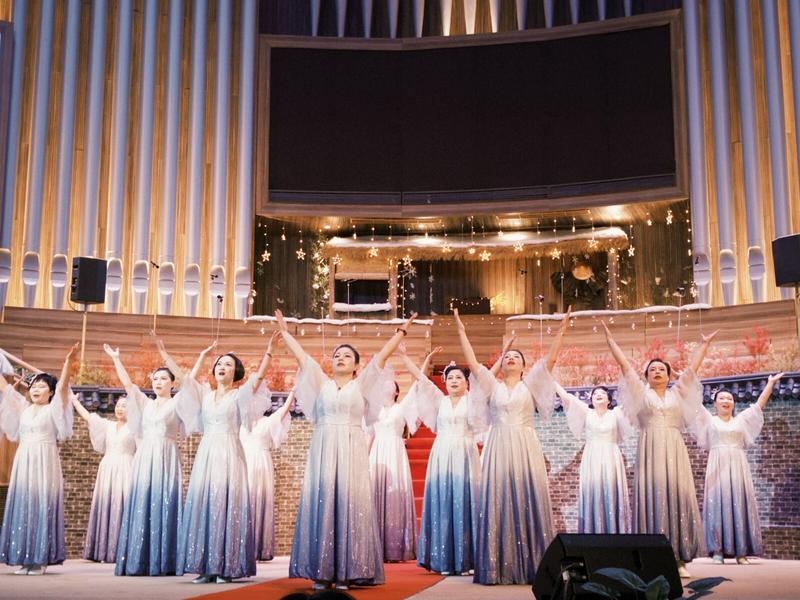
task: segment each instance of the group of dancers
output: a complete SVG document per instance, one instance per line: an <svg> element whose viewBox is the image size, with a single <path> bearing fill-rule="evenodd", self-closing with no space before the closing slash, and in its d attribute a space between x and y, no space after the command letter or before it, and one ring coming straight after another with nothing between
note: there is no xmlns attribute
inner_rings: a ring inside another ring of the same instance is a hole
<svg viewBox="0 0 800 600"><path fill-rule="evenodd" d="M69 392L69 378L75 368L77 345L69 351L59 380L43 373L34 377L26 399L0 376L0 430L18 442L0 538L0 561L21 567L18 574L37 574L64 560L63 484L57 445L72 433L72 406L87 421L93 449L105 453L98 472L84 550L84 558L116 563L116 575L198 575L194 582L222 582L256 574L256 560L270 560L274 553L274 486L270 451L286 439L293 397L313 428L295 525L288 575L312 580L314 589L383 583L385 561L413 560L428 570L446 575L470 575L480 584L530 584L554 533L547 469L533 420L548 419L559 396L572 434L586 440L580 468L578 533L662 533L670 540L682 576L689 576L684 564L708 552L720 564L727 555L742 563L762 552L758 508L744 448L754 442L763 424L763 410L781 374L771 376L756 403L735 415L732 393L721 388L715 394L716 417L704 407L697 372L716 332L703 338L687 367L670 388L671 366L661 358L649 361L641 378L604 325L608 345L622 372L614 409L606 387L592 389L590 406L564 390L552 375L571 315L568 310L547 355L526 370L526 356L508 341L491 369L479 363L456 310L455 321L466 364L444 368L445 394L427 374L438 347L418 367L401 344L416 315L412 315L362 369L358 351L347 342L334 348L329 377L291 333L280 311L276 311L277 327L256 373L245 380L245 367L233 353L218 356L212 370L215 389L197 383L198 372L214 345L202 351L191 373L184 373L159 343L164 365L152 374L153 400L132 383L115 349L104 346L128 395L116 404L116 422L89 413ZM421 421L436 433L427 468L421 523L418 535L404 431L412 432ZM278 410L264 417L271 396L263 382L278 335L299 365L293 392ZM709 453L701 520L683 429L687 429ZM178 436L202 432L185 501L182 497ZM639 439L631 510L620 440L637 431ZM402 399L388 360L397 350L415 382Z"/></svg>

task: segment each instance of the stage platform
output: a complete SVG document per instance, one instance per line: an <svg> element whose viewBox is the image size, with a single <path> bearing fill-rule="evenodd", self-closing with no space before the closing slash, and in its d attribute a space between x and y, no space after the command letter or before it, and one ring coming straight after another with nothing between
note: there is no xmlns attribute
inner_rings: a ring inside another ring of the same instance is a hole
<svg viewBox="0 0 800 600"><path fill-rule="evenodd" d="M191 583L193 576L175 577L114 577L113 565L92 563L79 560L68 560L64 565L51 567L45 576L14 576L12 567L0 565L0 598L21 600L74 598L82 600L179 599L240 590L250 585L286 577L288 569L288 557L279 557L268 563L259 563L257 576L245 581L222 585L213 584L195 585ZM697 578L722 576L731 579L714 589L708 600L762 600L766 598L773 600L793 599L798 597L798 571L800 561L753 559L751 565L736 565L731 561L722 566L712 564L711 559L699 559L690 564L690 571ZM416 600L433 600L458 598L464 600L491 598L502 599L532 599L533 595L529 586L477 586L467 577L450 577L410 597ZM263 600L273 600L269 595L259 594ZM359 598L359 592L354 589L354 597ZM239 594L230 594L232 600Z"/></svg>

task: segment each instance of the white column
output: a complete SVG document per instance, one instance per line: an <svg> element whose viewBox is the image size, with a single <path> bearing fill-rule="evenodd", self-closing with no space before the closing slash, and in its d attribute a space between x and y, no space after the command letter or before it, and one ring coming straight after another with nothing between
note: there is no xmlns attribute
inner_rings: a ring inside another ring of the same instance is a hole
<svg viewBox="0 0 800 600"><path fill-rule="evenodd" d="M800 121L800 83L800 2L793 1L788 3L791 58L792 83L795 118L796 122ZM800 128L795 124L795 141L798 164L800 170Z"/></svg>
<svg viewBox="0 0 800 600"><path fill-rule="evenodd" d="M722 284L724 305L732 305L735 300L736 264L731 183L731 170L727 68L726 59L725 24L722 0L708 0L708 22L710 42L710 54L712 85L712 118L714 134L714 150L719 246L720 280Z"/></svg>
<svg viewBox="0 0 800 600"><path fill-rule="evenodd" d="M126 201L126 178L131 55L132 17L133 0L120 0L118 7L117 30L117 42L114 73L115 76L110 169L110 179L108 207L108 224L106 244L107 273L106 290L106 311L116 313L119 309L120 292L122 285L123 273L122 254L124 213Z"/></svg>
<svg viewBox="0 0 800 600"><path fill-rule="evenodd" d="M251 267L253 220L253 189L252 182L253 138L251 134L253 127L256 33L256 0L242 0L241 57L240 61L241 69L239 80L239 143L237 184L236 251L235 259L236 269L234 277L234 290L236 317L245 319L248 315L248 304L251 288Z"/></svg>
<svg viewBox="0 0 800 600"><path fill-rule="evenodd" d="M624 0L623 5L624 10L624 14L627 18L628 17L632 15L632 0Z"/></svg>
<svg viewBox="0 0 800 600"><path fill-rule="evenodd" d="M553 4L554 0L543 0L544 6L545 24L546 28L552 28L553 24Z"/></svg>
<svg viewBox="0 0 800 600"><path fill-rule="evenodd" d="M211 280L208 291L212 297L212 316L218 316L215 311L223 311L223 302L217 301L225 292L225 259L227 180L228 125L229 107L231 34L231 4L226 0L219 0L217 16L217 49L215 95L215 120L212 210L212 227Z"/></svg>
<svg viewBox="0 0 800 600"><path fill-rule="evenodd" d="M158 286L159 312L163 314L170 314L175 284L175 270L174 259L176 196L181 85L181 61L183 6L183 0L172 0L170 4L169 21L169 44L168 55L165 121L163 196L161 202L162 209L160 222L161 232L159 257ZM255 15L252 15L253 27L255 27Z"/></svg>
<svg viewBox="0 0 800 600"><path fill-rule="evenodd" d="M570 0L570 16L572 24L577 24L579 21L579 4L578 0Z"/></svg>
<svg viewBox="0 0 800 600"><path fill-rule="evenodd" d="M519 32L525 30L526 17L527 11L527 4L526 0L516 0L517 22Z"/></svg>
<svg viewBox="0 0 800 600"><path fill-rule="evenodd" d="M28 167L26 215L25 224L25 254L23 258L22 277L24 288L24 302L27 307L33 307L40 274L40 247L45 160L47 145L47 132L48 126L54 19L55 6L53 0L42 0L40 8L37 59L34 91L31 142Z"/></svg>
<svg viewBox="0 0 800 600"><path fill-rule="evenodd" d="M364 38L371 38L371 24L373 5L373 0L362 0L362 16L364 23Z"/></svg>
<svg viewBox="0 0 800 600"><path fill-rule="evenodd" d="M779 33L777 25L777 9L775 0L762 0L761 5L765 65L771 170L773 219L776 237L782 237L792 233L788 186L786 150L784 145L786 132L784 114L779 41ZM784 299L793 298L792 290L788 288L780 288L781 295Z"/></svg>
<svg viewBox="0 0 800 600"><path fill-rule="evenodd" d="M83 225L81 245L81 254L85 256L97 256L96 234L97 230L97 211L99 188L99 175L101 159L102 114L103 110L106 18L107 4L105 0L94 0L92 8L92 25L89 70L88 98L85 152L84 161L84 198Z"/></svg>
<svg viewBox="0 0 800 600"><path fill-rule="evenodd" d="M502 0L490 0L490 18L491 22L492 32L497 32L499 29L500 12L501 8L500 5Z"/></svg>
<svg viewBox="0 0 800 600"><path fill-rule="evenodd" d="M205 105L207 0L195 0L193 15L192 52L191 107L189 141L189 179L188 183L186 232L187 238L187 259L184 276L185 313L189 316L195 316L197 312L197 300L202 288L200 280L199 256L200 251L201 217L204 190L203 181L205 130Z"/></svg>
<svg viewBox="0 0 800 600"><path fill-rule="evenodd" d="M760 186L756 124L755 119L755 100L753 84L750 9L750 0L735 0L735 26L738 84L740 103L745 202L747 219L748 247L748 270L754 302L766 301L766 290L764 279L765 271L763 229L760 201Z"/></svg>
<svg viewBox="0 0 800 600"><path fill-rule="evenodd" d="M140 94L140 113L137 182L137 195L134 243L134 261L132 277L133 311L140 314L145 312L149 281L150 253L149 247L151 191L152 183L152 161L154 116L155 78L156 68L155 59L157 40L158 11L157 0L146 0L144 8L143 47Z"/></svg>
<svg viewBox="0 0 800 600"><path fill-rule="evenodd" d="M706 184L704 122L698 6L697 0L685 0L682 12L683 17L684 33L689 153L690 199L692 218L692 235L693 271L695 285L698 291L698 300L703 303L709 303L711 274L710 269Z"/></svg>
<svg viewBox="0 0 800 600"><path fill-rule="evenodd" d="M441 0L442 28L442 32L444 36L449 36L452 16L452 8L453 0Z"/></svg>
<svg viewBox="0 0 800 600"><path fill-rule="evenodd" d="M311 24L311 36L318 36L318 31L320 12L321 0L310 0Z"/></svg>
<svg viewBox="0 0 800 600"><path fill-rule="evenodd" d="M607 4L606 0L597 0L598 14L598 20L602 21L606 19L606 12Z"/></svg>
<svg viewBox="0 0 800 600"><path fill-rule="evenodd" d="M16 0L13 5L13 44L15 49L13 56L8 131L6 140L7 150L5 170L3 177L2 213L0 218L0 307L4 306L11 273L11 263L12 259L11 244L18 154L22 81L27 13L27 0Z"/></svg>
<svg viewBox="0 0 800 600"><path fill-rule="evenodd" d="M394 39L397 37L398 16L399 6L399 0L388 0L387 7L389 15L390 37Z"/></svg>
<svg viewBox="0 0 800 600"><path fill-rule="evenodd" d="M345 32L346 10L347 0L336 0L337 31L337 37L343 37Z"/></svg>
<svg viewBox="0 0 800 600"><path fill-rule="evenodd" d="M414 18L415 32L415 36L418 38L422 37L422 33L424 17L425 4L425 0L413 0Z"/></svg>
<svg viewBox="0 0 800 600"><path fill-rule="evenodd" d="M78 55L81 0L69 0L66 10L65 33L59 128L58 172L56 186L56 201L54 243L50 274L51 292L51 308L59 309L63 307L65 287L70 275L68 261L69 222L72 188L74 128L76 85L75 87Z"/></svg>

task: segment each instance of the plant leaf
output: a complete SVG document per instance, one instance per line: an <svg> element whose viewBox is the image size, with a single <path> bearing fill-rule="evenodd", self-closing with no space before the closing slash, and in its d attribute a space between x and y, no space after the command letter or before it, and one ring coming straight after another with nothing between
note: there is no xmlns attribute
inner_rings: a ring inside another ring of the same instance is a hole
<svg viewBox="0 0 800 600"><path fill-rule="evenodd" d="M719 585L724 581L731 581L730 579L723 577L710 577L708 578L696 579L686 584L686 587L690 589L694 592L698 592L711 589Z"/></svg>
<svg viewBox="0 0 800 600"><path fill-rule="evenodd" d="M629 589L645 592L647 588L647 584L635 573L627 569L611 567L596 570L595 574L602 576L623 584Z"/></svg>
<svg viewBox="0 0 800 600"><path fill-rule="evenodd" d="M645 595L646 600L667 600L669 596L670 586L668 581L663 575L659 575L648 583Z"/></svg>
<svg viewBox="0 0 800 600"><path fill-rule="evenodd" d="M606 598L613 600L617 600L621 595L619 592L602 584L594 582L588 582L580 586L581 591L594 594Z"/></svg>

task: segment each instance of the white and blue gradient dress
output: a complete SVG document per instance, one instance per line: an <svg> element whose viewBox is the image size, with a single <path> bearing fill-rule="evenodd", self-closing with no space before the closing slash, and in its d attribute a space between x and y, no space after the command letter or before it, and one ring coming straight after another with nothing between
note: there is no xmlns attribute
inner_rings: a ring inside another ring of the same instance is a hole
<svg viewBox="0 0 800 600"><path fill-rule="evenodd" d="M621 409L609 409L601 416L573 394L567 394L566 400L562 399L567 418L568 427L576 439L586 439L579 471L578 533L595 533L600 534L631 533L631 515L626 471L619 443L634 431Z"/></svg>
<svg viewBox="0 0 800 600"><path fill-rule="evenodd" d="M309 356L301 366L296 378L296 397L302 411L314 426L298 509L288 576L328 582L378 584L384 581L383 559L369 471L368 447L362 424L373 425L386 401L395 395L392 369L379 369L373 360L351 381L340 389Z"/></svg>
<svg viewBox="0 0 800 600"><path fill-rule="evenodd" d="M490 427L482 459L478 532L476 548L474 582L484 584L532 584L540 560L553 537L552 513L546 466L541 446L534 427L534 413L538 411L541 418L548 419L554 407L555 385L543 358L530 368L513 388L498 380L484 367L470 376L470 418L480 432Z"/></svg>
<svg viewBox="0 0 800 600"><path fill-rule="evenodd" d="M640 431L634 480L633 532L663 534L670 540L676 559L686 562L705 553L701 521L691 465L682 433L684 422L681 405L685 402L697 402L702 396L702 388L693 371L687 369L662 398L634 372L622 376L619 382L618 401L626 416Z"/></svg>
<svg viewBox="0 0 800 600"><path fill-rule="evenodd" d="M9 386L0 399L0 428L10 441L19 441L13 464L0 534L0 561L10 565L44 565L61 564L65 559L65 541L63 481L58 444L72 436L72 405L68 402L65 408L63 399L55 394L48 405L33 404Z"/></svg>
<svg viewBox="0 0 800 600"><path fill-rule="evenodd" d="M247 474L255 536L255 556L257 561L268 561L274 559L275 536L274 500L275 496L274 469L271 451L279 448L286 439L292 418L287 414L282 420L280 413L276 412L268 416L260 417L250 431L244 425L240 427L240 438L244 451L247 468Z"/></svg>
<svg viewBox="0 0 800 600"><path fill-rule="evenodd" d="M687 416L691 431L699 446L709 451L705 479L703 511L703 522L708 553L732 557L758 556L763 552L761 528L752 477L744 448L753 445L763 426L764 421L762 408L754 403L727 421L711 415L701 404L686 407L691 411Z"/></svg>
<svg viewBox="0 0 800 600"><path fill-rule="evenodd" d="M229 391L217 401L215 391L207 388L201 397L187 397L182 399L182 414L186 414L187 431L201 431L203 436L198 447L193 466L180 527L178 550L178 574L189 573L220 576L233 579L256 575L255 540L244 451L239 436L240 426L251 428L256 419L263 415L269 403L270 393L253 393L254 374L240 387Z"/></svg>
<svg viewBox="0 0 800 600"><path fill-rule="evenodd" d="M414 394L408 393L398 402L382 407L377 420L368 430L373 437L369 455L369 465L384 561L398 561L413 560L416 556L416 515L410 466L403 436L405 426L412 435L416 431L417 409Z"/></svg>
<svg viewBox="0 0 800 600"><path fill-rule="evenodd" d="M93 494L83 553L84 559L100 562L115 562L120 531L123 520L124 508L132 479L133 461L136 449L136 440L126 422L120 428L117 421L111 421L91 412L88 422L90 440L94 451L104 454L99 466Z"/></svg>
<svg viewBox="0 0 800 600"><path fill-rule="evenodd" d="M443 393L436 385L423 375L416 384L415 390L419 412L423 421L436 435L429 457L425 482L417 558L417 564L433 572L456 574L466 573L475 568L474 558L478 524L481 469L474 432L468 420L468 395L463 395L454 406L450 396Z"/></svg>
<svg viewBox="0 0 800 600"><path fill-rule="evenodd" d="M185 392L183 388L173 397L159 405L156 400L149 398L135 385L128 391L127 414L128 428L140 441L133 461L130 487L117 548L115 575L174 575L176 571L178 528L182 511L182 475L178 439L186 432L178 412L178 403Z"/></svg>

